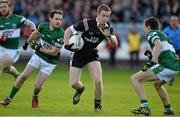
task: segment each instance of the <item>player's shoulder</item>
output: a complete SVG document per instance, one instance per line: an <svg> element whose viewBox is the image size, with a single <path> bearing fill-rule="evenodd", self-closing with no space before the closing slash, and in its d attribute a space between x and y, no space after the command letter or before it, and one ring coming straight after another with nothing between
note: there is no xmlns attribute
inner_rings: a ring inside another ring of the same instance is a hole
<svg viewBox="0 0 180 117"><path fill-rule="evenodd" d="M24 16L15 14L12 14L11 17L18 19L26 18Z"/></svg>
<svg viewBox="0 0 180 117"><path fill-rule="evenodd" d="M150 31L147 35L147 40L149 40L156 36L158 36L158 31L154 30Z"/></svg>
<svg viewBox="0 0 180 117"><path fill-rule="evenodd" d="M38 25L41 26L46 26L44 27L49 26L49 22L42 22Z"/></svg>
<svg viewBox="0 0 180 117"><path fill-rule="evenodd" d="M149 32L148 35L149 36L153 36L157 35L159 31L155 30L153 30Z"/></svg>
<svg viewBox="0 0 180 117"><path fill-rule="evenodd" d="M64 35L65 30L61 27L59 27L56 31L60 34Z"/></svg>
<svg viewBox="0 0 180 117"><path fill-rule="evenodd" d="M92 24L96 24L97 23L95 18L89 19L91 18L84 18L83 21L87 21L89 25L90 24L91 25Z"/></svg>

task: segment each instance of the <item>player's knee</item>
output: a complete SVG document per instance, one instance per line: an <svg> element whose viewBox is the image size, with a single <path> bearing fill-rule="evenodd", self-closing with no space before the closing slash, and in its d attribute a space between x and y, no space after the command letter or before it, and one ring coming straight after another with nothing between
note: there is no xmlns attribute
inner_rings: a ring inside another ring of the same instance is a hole
<svg viewBox="0 0 180 117"><path fill-rule="evenodd" d="M159 83L155 82L154 83L154 87L157 89L159 89L161 86Z"/></svg>
<svg viewBox="0 0 180 117"><path fill-rule="evenodd" d="M97 83L98 85L102 83L102 80L101 79L97 79L94 81L96 85Z"/></svg>
<svg viewBox="0 0 180 117"><path fill-rule="evenodd" d="M136 80L134 76L132 75L130 78L131 82L134 82Z"/></svg>
<svg viewBox="0 0 180 117"><path fill-rule="evenodd" d="M22 74L19 76L21 81L25 81L28 77L27 75L23 74Z"/></svg>

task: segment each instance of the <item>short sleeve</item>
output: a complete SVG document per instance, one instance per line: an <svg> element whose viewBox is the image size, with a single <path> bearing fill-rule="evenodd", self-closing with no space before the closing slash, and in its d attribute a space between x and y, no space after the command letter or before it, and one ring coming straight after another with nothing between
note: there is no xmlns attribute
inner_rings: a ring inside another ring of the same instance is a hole
<svg viewBox="0 0 180 117"><path fill-rule="evenodd" d="M83 32L85 29L83 22L83 21L84 20L80 21L74 24L73 27L76 31L78 31Z"/></svg>
<svg viewBox="0 0 180 117"><path fill-rule="evenodd" d="M26 25L27 21L27 19L23 16L19 16L20 18L20 27L24 27L22 26Z"/></svg>
<svg viewBox="0 0 180 117"><path fill-rule="evenodd" d="M39 30L37 31L41 33L43 29L43 23L40 23L38 26L37 30Z"/></svg>
<svg viewBox="0 0 180 117"><path fill-rule="evenodd" d="M160 38L157 32L150 32L147 37L147 39L149 42L153 44L156 39L160 39Z"/></svg>

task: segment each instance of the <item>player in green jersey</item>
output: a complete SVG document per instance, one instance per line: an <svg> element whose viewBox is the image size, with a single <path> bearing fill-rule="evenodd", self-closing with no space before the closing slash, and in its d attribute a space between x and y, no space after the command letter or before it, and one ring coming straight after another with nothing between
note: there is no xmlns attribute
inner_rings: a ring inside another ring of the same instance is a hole
<svg viewBox="0 0 180 117"><path fill-rule="evenodd" d="M154 17L149 17L151 18L147 18L144 22L144 30L147 34L147 39L152 50L151 54L150 61L145 64L142 68L142 70L131 76L131 81L141 103L140 107L137 109L132 110L133 113L138 114L143 114L147 116L151 115L150 107L149 106L144 90L142 82L152 81L154 82L154 86L158 93L164 105L164 114L167 115L173 115L174 113L170 104L168 94L164 86L163 85L172 81L173 76L178 73L179 70L180 72L180 62L177 57L175 51L175 50L171 44L170 41L166 35L159 30L159 24L160 26L158 19Z"/></svg>
<svg viewBox="0 0 180 117"><path fill-rule="evenodd" d="M1 101L1 105L7 106L21 87L25 80L31 75L33 71L38 70L39 70L39 75L38 73L37 79L35 83L33 96L32 101L32 107L34 108L38 107L38 102L39 104L38 97L40 90L41 92L42 86L46 80L50 75L56 66L59 60L60 54L60 49L62 48L63 44L64 31L61 27L61 26L63 19L63 12L59 10L54 10L50 12L49 17L49 22L44 22L39 24L38 29L32 33L27 42L30 44L31 48L35 50L35 52L32 56L26 67L22 73L17 79L14 84L10 94L7 98ZM40 44L35 41L37 39L40 38Z"/></svg>
<svg viewBox="0 0 180 117"><path fill-rule="evenodd" d="M25 17L13 14L12 13L12 5L9 4L8 1L4 0L1 0L0 3L0 75L4 72L11 74L15 77L17 77L19 74L17 70L12 65L18 60L20 53L18 48L19 48L20 33L20 29L24 26L30 26L31 30L35 30L36 28L35 24L32 22L26 19L25 18Z"/></svg>

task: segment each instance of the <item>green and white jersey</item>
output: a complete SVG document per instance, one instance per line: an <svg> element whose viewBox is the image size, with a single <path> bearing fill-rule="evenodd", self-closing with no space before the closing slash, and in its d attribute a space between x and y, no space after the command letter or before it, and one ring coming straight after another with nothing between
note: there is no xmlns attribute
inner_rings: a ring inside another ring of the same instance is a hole
<svg viewBox="0 0 180 117"><path fill-rule="evenodd" d="M158 60L159 64L165 67L166 68L177 71L180 71L180 62L176 55L175 50L171 44L170 43L170 39L163 33L158 30L153 30L149 32L147 36L147 39L150 45L151 49L155 48L154 47L154 43L156 39L159 39L161 41L162 47L160 54L158 58Z"/></svg>
<svg viewBox="0 0 180 117"><path fill-rule="evenodd" d="M63 40L64 34L64 30L62 28L58 28L58 29L52 31L50 28L50 24L46 22L44 22L40 24L39 23L38 30L41 34L40 41L42 47L48 49L52 49L52 47L56 47L61 49L64 43ZM54 56L48 55L42 52L36 51L35 54L36 54L41 58L49 63L53 64L57 64L59 60L60 55L59 54L56 56Z"/></svg>
<svg viewBox="0 0 180 117"><path fill-rule="evenodd" d="M27 22L25 18L25 17L17 15L12 14L7 18L3 18L5 17L0 16L0 36L2 36L3 35L8 37L9 38L5 41L1 41L0 44L2 46L9 49L18 49L19 45L20 35L20 31L21 27L23 27L26 23Z"/></svg>

